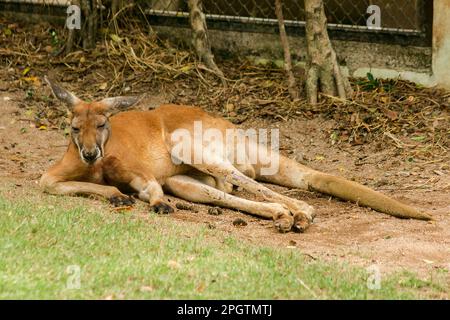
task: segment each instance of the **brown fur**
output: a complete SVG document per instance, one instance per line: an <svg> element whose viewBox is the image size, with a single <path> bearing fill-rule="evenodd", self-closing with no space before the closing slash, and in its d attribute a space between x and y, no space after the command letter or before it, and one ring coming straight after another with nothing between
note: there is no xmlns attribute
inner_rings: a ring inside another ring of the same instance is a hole
<svg viewBox="0 0 450 320"><path fill-rule="evenodd" d="M187 200L233 208L274 220L276 227L283 232L291 230L304 231L314 218L313 208L304 202L276 193L253 179L264 181L294 188L312 189L361 204L397 217L430 220L430 216L359 184L337 177L316 171L287 158L280 156L279 171L271 176L261 175L261 163L240 165L232 163L225 159L213 164L176 164L172 161L170 153L172 146L169 137L177 129L184 128L192 132L194 121L202 121L203 129L216 128L223 132L227 129L234 128L233 124L223 119L212 117L199 108L187 106L165 105L149 112L129 111L110 116L115 112L129 106L134 102L124 97L105 99L99 102L87 103L80 100L54 83L49 81L55 95L73 107L72 126L78 131L73 133L72 140L62 160L51 167L41 178L41 186L48 192L58 194L96 194L107 198L116 205L130 205L133 201L123 192L132 191L137 192L140 199L149 202L156 212L170 212L174 209L163 200L164 190ZM264 198L267 202L250 201L229 194L233 185L237 185ZM102 151L97 159L91 163L82 158L85 150L97 151ZM205 154L205 160L211 155Z"/></svg>

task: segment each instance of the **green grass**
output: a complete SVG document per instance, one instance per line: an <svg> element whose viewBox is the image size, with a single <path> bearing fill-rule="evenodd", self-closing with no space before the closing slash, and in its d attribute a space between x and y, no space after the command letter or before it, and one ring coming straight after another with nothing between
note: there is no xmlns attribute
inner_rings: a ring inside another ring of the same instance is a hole
<svg viewBox="0 0 450 320"><path fill-rule="evenodd" d="M311 299L315 298L376 299L398 299L439 297L447 289L441 286L437 276L427 281L418 279L414 274L406 273L382 277L381 290L371 290L366 287L368 275L365 269L348 266L343 264L308 260L297 250L256 246L219 231L209 229L204 226L177 221L169 216L164 217L151 214L144 216L135 212L119 213L108 210L106 205L87 199L48 196L33 200L12 201L0 195L0 299L69 299L102 298L199 299ZM73 277L69 270L74 264L80 268L80 288L73 289L66 287Z"/></svg>

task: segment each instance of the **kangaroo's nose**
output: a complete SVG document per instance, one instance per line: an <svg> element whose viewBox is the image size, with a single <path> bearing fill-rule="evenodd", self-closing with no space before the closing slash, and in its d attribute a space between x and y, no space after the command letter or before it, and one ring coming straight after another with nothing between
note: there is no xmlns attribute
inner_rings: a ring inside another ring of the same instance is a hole
<svg viewBox="0 0 450 320"><path fill-rule="evenodd" d="M82 155L85 161L90 162L90 163L95 161L98 157L99 156L99 152L98 149L95 149L91 151L85 150L82 151Z"/></svg>

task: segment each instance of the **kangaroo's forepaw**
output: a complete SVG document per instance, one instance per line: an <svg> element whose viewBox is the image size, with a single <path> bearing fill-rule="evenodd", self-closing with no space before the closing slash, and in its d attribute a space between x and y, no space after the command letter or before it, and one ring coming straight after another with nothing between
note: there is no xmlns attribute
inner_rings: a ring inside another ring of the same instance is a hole
<svg viewBox="0 0 450 320"><path fill-rule="evenodd" d="M132 206L135 202L135 201L131 196L123 195L116 195L114 196L113 196L108 199L111 204L115 207L121 207Z"/></svg>
<svg viewBox="0 0 450 320"><path fill-rule="evenodd" d="M151 210L157 214L168 214L174 212L174 210L172 206L163 202L160 202L156 204L152 206L151 205Z"/></svg>

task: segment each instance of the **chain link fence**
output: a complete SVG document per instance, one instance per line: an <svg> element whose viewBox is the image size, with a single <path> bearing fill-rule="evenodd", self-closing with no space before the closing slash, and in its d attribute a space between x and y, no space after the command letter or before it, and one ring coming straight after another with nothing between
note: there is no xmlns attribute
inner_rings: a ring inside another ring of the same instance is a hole
<svg viewBox="0 0 450 320"><path fill-rule="evenodd" d="M0 2L9 3L28 4L46 5L50 5L65 6L69 5L71 1L69 0L1 0Z"/></svg>
<svg viewBox="0 0 450 320"><path fill-rule="evenodd" d="M328 21L330 27L367 29L367 20L371 14L367 12L369 6L376 5L380 8L381 18L381 30L404 32L424 32L423 18L427 1L420 0L323 0ZM208 19L221 19L221 20L276 24L274 0L203 0L204 11ZM167 15L178 16L187 14L187 1L179 0L136 0L140 5L145 8L153 15ZM304 0L282 0L282 2L286 25L303 25L305 19Z"/></svg>
<svg viewBox="0 0 450 320"><path fill-rule="evenodd" d="M367 40L370 41L370 34L378 33L411 35L430 40L432 0L323 0L330 29L362 32L367 34ZM231 28L223 23L240 24L239 29L245 32L246 26L257 25L273 26L272 32L277 24L274 6L274 0L202 0L203 8L208 22L222 22L222 24L215 24L212 28ZM155 24L173 25L173 19L184 20L184 24L187 24L188 10L187 0L130 0L124 4L133 2L140 6L142 10L150 16ZM304 0L282 0L285 25L293 30L304 28L305 13L304 8ZM67 6L72 2L68 0L0 0L0 6L6 3L25 4L39 6ZM367 27L367 21L371 14L367 12L370 5L377 5L380 9L380 28L375 29ZM111 2L111 0L96 0L98 5Z"/></svg>

